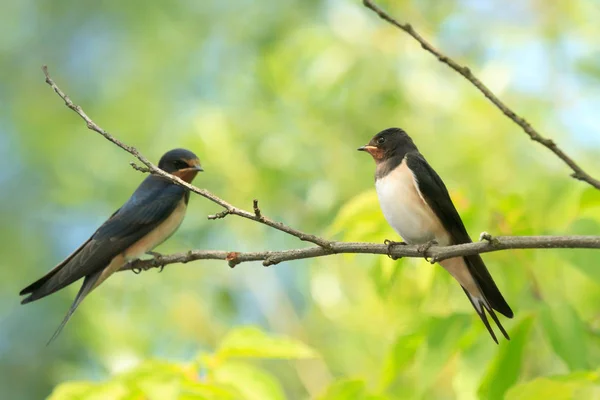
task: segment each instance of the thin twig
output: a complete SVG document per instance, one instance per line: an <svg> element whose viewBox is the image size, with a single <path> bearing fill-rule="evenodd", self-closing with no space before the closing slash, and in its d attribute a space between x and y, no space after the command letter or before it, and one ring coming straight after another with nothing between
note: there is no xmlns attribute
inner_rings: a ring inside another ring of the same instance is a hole
<svg viewBox="0 0 600 400"><path fill-rule="evenodd" d="M73 103L69 98L51 79L45 66L43 70L46 77L46 81L65 102L66 106L78 114L86 123L88 128L100 134L113 143L136 157L145 167L131 163L132 167L138 170L159 175L221 206L224 210L207 218L212 219L223 218L230 214L253 220L317 245L313 247L279 251L243 252L206 250L191 250L185 253L166 255L157 255L151 260L138 260L125 266L121 269L139 271L156 267L161 268L172 263L183 263L204 259L225 260L232 267L243 262L262 261L265 266L273 265L286 261L318 257L341 253L361 253L389 255L396 258L405 257L424 257L433 263L449 258L508 249L559 248L600 248L600 236L509 236L493 237L486 233L482 233L480 242L443 247L433 246L424 251L418 246L394 246L390 248L386 244L341 242L330 241L298 230L264 217L255 198L252 212L240 209L207 191L196 187L158 168L144 157L134 148L123 143L93 122L81 108Z"/></svg>
<svg viewBox="0 0 600 400"><path fill-rule="evenodd" d="M274 265L281 262L326 256L334 254L351 253L390 255L394 257L429 258L431 263L454 257L471 255L510 249L557 249L561 248L582 249L600 249L600 236L502 236L492 237L488 235L481 241L472 243L450 246L432 246L425 252L420 251L418 245L394 246L388 251L388 245L373 243L330 242L330 248L316 247L278 251L246 252L212 251L194 250L184 253L171 254L148 260L139 260L125 266L121 270L140 269L145 270L176 263L183 263L199 260L227 260L232 267L243 262L262 261L264 266Z"/></svg>
<svg viewBox="0 0 600 400"><path fill-rule="evenodd" d="M522 128L525 133L527 133L532 140L541 144L551 151L570 167L573 172L571 176L576 179L586 182L597 189L600 189L600 181L587 173L552 140L544 137L523 118L517 114L503 102L486 86L474 75L468 67L462 66L448 56L442 53L427 41L408 23L401 23L388 14L370 0L363 0L363 4L368 8L375 12L379 17L408 34L420 43L421 47L433 55L441 62L445 64L457 72L474 85L487 98L510 119Z"/></svg>
<svg viewBox="0 0 600 400"><path fill-rule="evenodd" d="M42 67L47 83L64 101L66 106L75 112L85 121L88 128L100 134L108 140L135 157L148 168L140 167L133 163L131 164L133 168L139 171L152 173L163 177L219 205L226 210L208 218L213 219L223 218L228 215L235 215L261 223L296 237L301 240L310 242L329 249L330 241L324 239L298 230L290 227L280 222L275 221L255 212L250 212L236 207L206 190L198 188L160 169L143 156L136 148L125 144L97 125L83 110L80 106L74 104L71 100L55 83L49 75L47 65Z"/></svg>
<svg viewBox="0 0 600 400"><path fill-rule="evenodd" d="M262 214L258 204L258 199L254 199L253 202L253 208L255 215L258 219L262 219Z"/></svg>

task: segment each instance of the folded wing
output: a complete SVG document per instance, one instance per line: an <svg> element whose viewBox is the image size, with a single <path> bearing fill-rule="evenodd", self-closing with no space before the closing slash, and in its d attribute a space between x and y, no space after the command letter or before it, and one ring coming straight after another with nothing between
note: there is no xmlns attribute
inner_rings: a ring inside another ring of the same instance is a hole
<svg viewBox="0 0 600 400"><path fill-rule="evenodd" d="M117 211L81 246L73 253L44 276L21 291L20 295L30 295L22 300L22 305L47 296L80 279L100 272L109 264L111 260L146 235L169 216L185 194L185 189L155 176L149 176L140 186L124 206Z"/></svg>

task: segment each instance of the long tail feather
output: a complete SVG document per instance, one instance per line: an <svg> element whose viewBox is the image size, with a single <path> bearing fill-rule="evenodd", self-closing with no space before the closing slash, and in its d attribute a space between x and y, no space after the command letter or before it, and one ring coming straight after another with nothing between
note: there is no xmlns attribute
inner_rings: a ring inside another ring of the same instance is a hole
<svg viewBox="0 0 600 400"><path fill-rule="evenodd" d="M514 314L512 310L504 298L484 263L480 255L473 255L471 256L464 257L466 264L470 271L485 299L486 308L490 309L494 309L509 318L513 318Z"/></svg>
<svg viewBox="0 0 600 400"><path fill-rule="evenodd" d="M47 343L47 346L55 340L59 335L75 311L79 305L88 294L93 289L96 282L101 275L102 271L93 274L85 277L84 281L76 297L67 313L61 323Z"/></svg>
<svg viewBox="0 0 600 400"><path fill-rule="evenodd" d="M488 312L500 330L504 337L508 340L510 340L509 336L497 317L491 306L487 302L486 298L471 295L464 287L463 289L474 308L476 312L482 321L492 338L497 344L499 343L495 334L487 318L486 311Z"/></svg>
<svg viewBox="0 0 600 400"><path fill-rule="evenodd" d="M508 340L510 340L510 338L508 334L500 322L494 311L491 307L486 307L487 310L490 315L500 330L504 337Z"/></svg>

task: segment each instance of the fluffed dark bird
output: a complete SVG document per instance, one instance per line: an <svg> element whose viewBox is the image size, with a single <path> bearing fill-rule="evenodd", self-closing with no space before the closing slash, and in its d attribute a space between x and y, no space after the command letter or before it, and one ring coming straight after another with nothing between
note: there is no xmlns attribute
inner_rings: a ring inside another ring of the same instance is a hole
<svg viewBox="0 0 600 400"><path fill-rule="evenodd" d="M368 144L357 149L369 153L376 162L375 182L381 209L387 221L406 243L424 245L435 243L443 246L470 243L471 240L442 180L418 150L412 139L401 128L389 128L375 135ZM494 309L509 318L513 318L513 312L499 290L479 254L469 256L450 258L439 263L459 282L494 341L499 343L487 319L486 312L491 316L506 339L510 338L495 314Z"/></svg>
<svg viewBox="0 0 600 400"><path fill-rule="evenodd" d="M71 307L60 325L48 343L55 339L84 298L112 274L129 262L140 257L169 238L177 229L184 218L189 198L189 191L158 175L148 175L125 204L97 229L95 233L75 251L44 276L22 290L19 295L29 295L20 302L24 304L41 299L84 277L83 283ZM177 149L168 152L160 159L158 167L190 183L199 171L203 171L197 156L189 150Z"/></svg>

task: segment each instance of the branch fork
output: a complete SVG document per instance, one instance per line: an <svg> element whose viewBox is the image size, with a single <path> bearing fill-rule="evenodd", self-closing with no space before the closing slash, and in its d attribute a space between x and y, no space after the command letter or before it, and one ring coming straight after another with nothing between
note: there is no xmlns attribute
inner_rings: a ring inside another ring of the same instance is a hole
<svg viewBox="0 0 600 400"><path fill-rule="evenodd" d="M600 236L505 236L493 237L485 232L481 234L479 242L448 246L437 246L432 243L425 247L413 245L394 246L400 242L386 241L386 244L331 241L318 236L306 233L264 216L259 206L258 200L254 199L252 212L238 208L208 191L192 185L158 168L134 148L125 144L100 127L58 87L49 75L47 67L43 66L45 81L64 102L66 106L78 115L85 122L88 129L98 133L114 144L135 157L142 165L130 162L131 167L141 172L159 175L182 187L215 203L222 207L224 211L208 216L209 220L222 219L231 214L257 222L315 245L314 246L280 251L243 252L215 250L190 250L186 252L168 255L156 255L150 260L136 260L124 266L121 270L132 270L137 273L153 268L163 269L166 265L202 260L224 260L232 268L243 262L262 261L263 266L270 266L286 261L321 257L343 253L386 255L395 259L403 257L424 258L433 263L449 258L510 249L585 248L600 248ZM595 187L600 188L600 182L593 179L582 170L550 141L540 136L522 119L504 105L464 67L458 65L448 57L440 53L430 45L408 24L400 24L368 0L364 0L364 4L373 10L382 18L410 34L427 50L467 78L510 118L522 127L533 139L549 147L573 169L575 177L586 182Z"/></svg>

